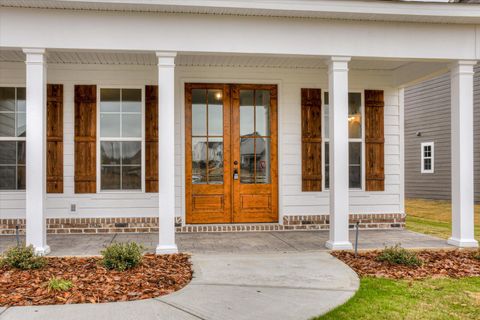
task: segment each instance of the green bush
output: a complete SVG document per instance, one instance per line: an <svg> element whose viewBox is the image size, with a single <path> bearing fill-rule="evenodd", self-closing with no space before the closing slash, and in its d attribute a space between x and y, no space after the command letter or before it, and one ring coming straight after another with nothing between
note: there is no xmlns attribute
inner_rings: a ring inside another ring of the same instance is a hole
<svg viewBox="0 0 480 320"><path fill-rule="evenodd" d="M396 244L395 246L387 247L383 250L381 252L377 257L377 261L387 262L393 265L403 265L413 267L417 267L422 264L422 260L418 258L416 252L407 251L406 249L402 248L400 244Z"/></svg>
<svg viewBox="0 0 480 320"><path fill-rule="evenodd" d="M50 279L48 283L48 289L51 291L67 291L73 287L73 283L69 280L58 278L53 277L53 278Z"/></svg>
<svg viewBox="0 0 480 320"><path fill-rule="evenodd" d="M474 251L473 257L478 260L480 260L480 247L475 253Z"/></svg>
<svg viewBox="0 0 480 320"><path fill-rule="evenodd" d="M127 243L115 243L105 248L101 253L103 257L102 263L105 268L110 269L114 269L120 271L124 271L128 269L133 268L140 264L142 257L144 249L142 246L134 242Z"/></svg>
<svg viewBox="0 0 480 320"><path fill-rule="evenodd" d="M6 265L7 266L23 270L38 269L43 267L47 264L46 258L36 255L35 252L34 247L30 245L29 247L23 246L17 247L13 247L9 249L4 253L2 258L0 262L0 266Z"/></svg>

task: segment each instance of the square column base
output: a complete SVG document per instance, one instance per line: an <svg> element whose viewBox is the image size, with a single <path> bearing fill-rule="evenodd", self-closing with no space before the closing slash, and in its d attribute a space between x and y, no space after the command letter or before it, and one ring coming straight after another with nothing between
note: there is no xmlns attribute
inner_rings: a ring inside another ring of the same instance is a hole
<svg viewBox="0 0 480 320"><path fill-rule="evenodd" d="M161 254L173 254L178 253L178 249L176 245L172 245L166 246L162 245L158 245L156 249L156 254L160 255Z"/></svg>
<svg viewBox="0 0 480 320"><path fill-rule="evenodd" d="M448 244L459 247L468 248L475 248L479 246L478 241L474 239L461 239L450 237L447 241Z"/></svg>
<svg viewBox="0 0 480 320"><path fill-rule="evenodd" d="M328 240L325 245L328 249L333 250L352 250L353 248L352 243L348 241L340 242L336 242L329 240Z"/></svg>
<svg viewBox="0 0 480 320"><path fill-rule="evenodd" d="M34 247L35 254L42 256L48 255L51 251L50 247L47 245L46 245L42 247Z"/></svg>

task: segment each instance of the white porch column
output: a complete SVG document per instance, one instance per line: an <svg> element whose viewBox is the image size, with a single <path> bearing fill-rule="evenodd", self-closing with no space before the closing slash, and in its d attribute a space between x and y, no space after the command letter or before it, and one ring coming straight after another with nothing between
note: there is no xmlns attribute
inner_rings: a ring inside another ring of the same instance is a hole
<svg viewBox="0 0 480 320"><path fill-rule="evenodd" d="M26 245L33 245L37 254L44 255L49 253L50 249L46 242L46 222L45 213L46 191L46 72L45 49L24 49L23 51L26 55Z"/></svg>
<svg viewBox="0 0 480 320"><path fill-rule="evenodd" d="M473 67L477 61L458 61L451 66L451 151L452 167L451 171L452 177L452 235L448 241L449 244L461 247L477 247L478 243L474 237L474 158L473 149L474 145L473 140L474 135L473 126Z"/></svg>
<svg viewBox="0 0 480 320"><path fill-rule="evenodd" d="M351 249L352 245L349 241L349 162L348 153L349 155L348 141L348 67L349 57L330 57L328 68L329 86L329 149L330 156L329 160L330 166L330 224L329 239L326 244L327 248L335 250Z"/></svg>
<svg viewBox="0 0 480 320"><path fill-rule="evenodd" d="M178 251L175 241L175 138L175 126L174 111L175 107L174 100L175 62L176 52L157 52L158 64L158 105L159 109L158 116L158 141L159 199L159 242L155 252L159 254L177 253Z"/></svg>

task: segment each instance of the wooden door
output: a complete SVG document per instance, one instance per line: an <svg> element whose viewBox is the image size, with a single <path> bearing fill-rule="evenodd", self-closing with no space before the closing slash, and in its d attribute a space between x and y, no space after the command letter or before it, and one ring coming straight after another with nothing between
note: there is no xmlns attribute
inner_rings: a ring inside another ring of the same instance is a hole
<svg viewBox="0 0 480 320"><path fill-rule="evenodd" d="M186 141L185 145L186 163L186 223L191 224L212 223L278 222L277 165L277 93L276 86L266 85L191 84L185 84L185 123Z"/></svg>
<svg viewBox="0 0 480 320"><path fill-rule="evenodd" d="M238 179L233 179L233 222L245 223L250 222L278 222L278 200L277 139L277 87L273 85L242 85L232 85L232 119L236 119L232 123L233 170L238 173Z"/></svg>

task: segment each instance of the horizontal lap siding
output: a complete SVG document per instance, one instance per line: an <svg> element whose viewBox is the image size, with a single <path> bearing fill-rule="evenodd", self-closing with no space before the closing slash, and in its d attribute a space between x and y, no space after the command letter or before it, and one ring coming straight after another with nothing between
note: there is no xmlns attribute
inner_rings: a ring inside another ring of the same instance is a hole
<svg viewBox="0 0 480 320"><path fill-rule="evenodd" d="M450 74L448 73L405 89L405 191L406 197L416 197L434 199L451 199L451 111ZM476 72L474 80L474 135L475 200L480 202L480 77L480 67L475 67ZM421 174L421 142L435 142L434 174ZM416 136L417 131L422 132L421 136Z"/></svg>
<svg viewBox="0 0 480 320"><path fill-rule="evenodd" d="M185 67L176 67L176 73L175 154L176 169L175 174L176 216L183 215L184 196L183 109L183 95L182 80L188 82L216 82L220 79L226 82L250 82L279 84L279 164L280 210L283 215L316 214L327 214L329 210L329 191L317 192L302 192L301 171L301 88L327 88L327 69L307 70L302 69ZM133 87L143 88L147 85L153 85L157 83L156 67L102 66L60 66L50 65L48 71L48 82L64 84L64 194L48 194L47 199L47 217L114 217L155 216L158 212L158 195L154 193L114 193L74 194L74 102L74 84L94 84L98 86ZM388 78L368 72L352 71L350 84L353 90L362 91L366 88L384 89L385 97L385 192L370 192L354 191L350 192L351 213L401 213L400 142L400 111L398 105L398 89L384 86ZM7 212L10 217L24 217L24 192L11 196L0 192L0 213L4 216ZM24 64L19 64L13 70L5 69L0 76L0 82L7 83L10 76L19 78L20 83L24 82ZM72 203L76 204L79 211L75 214L68 213Z"/></svg>

